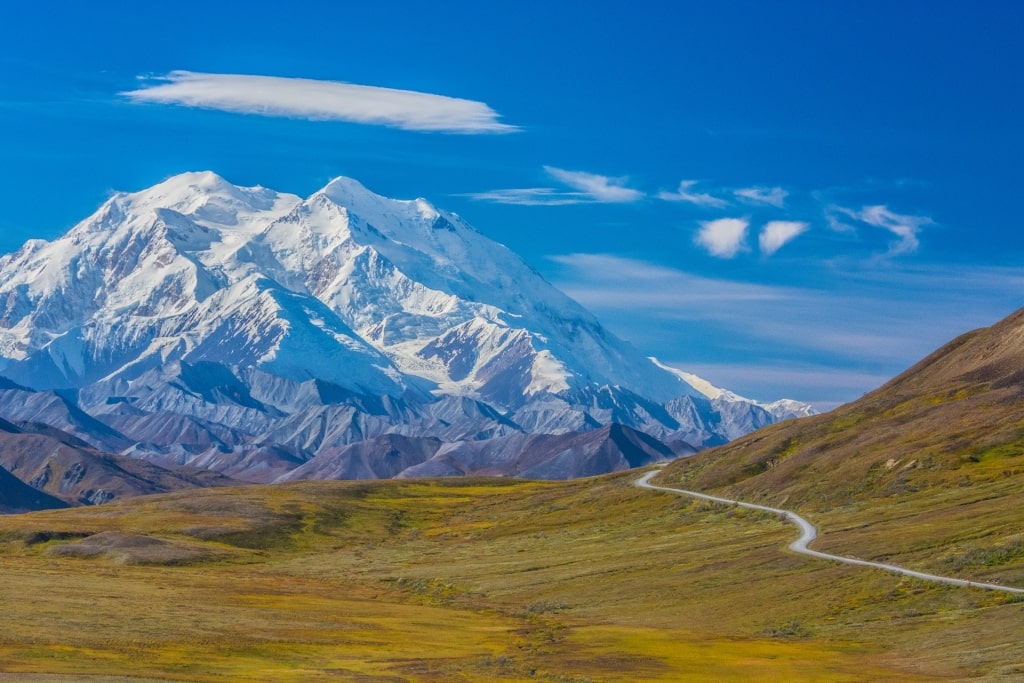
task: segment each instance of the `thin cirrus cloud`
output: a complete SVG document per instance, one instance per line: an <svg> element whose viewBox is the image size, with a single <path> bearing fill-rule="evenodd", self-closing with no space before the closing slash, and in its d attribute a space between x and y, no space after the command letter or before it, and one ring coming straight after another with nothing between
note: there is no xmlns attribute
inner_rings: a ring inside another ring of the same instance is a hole
<svg viewBox="0 0 1024 683"><path fill-rule="evenodd" d="M759 237L759 245L762 253L769 256L773 254L786 244L805 232L809 227L809 223L796 221L770 221L763 227Z"/></svg>
<svg viewBox="0 0 1024 683"><path fill-rule="evenodd" d="M654 308L668 310L695 305L696 301L708 302L712 310L720 310L719 304L745 302L755 305L791 297L796 290L768 285L734 282L692 274L672 267L610 254L575 253L549 256L549 260L565 268L568 279L561 280L569 294L589 306L606 309L636 310Z"/></svg>
<svg viewBox="0 0 1024 683"><path fill-rule="evenodd" d="M582 192L566 192L557 190L553 188L540 187L538 188L522 188L500 189L476 193L465 193L456 196L463 196L482 201L489 201L501 204L528 206L555 206L585 203L594 201Z"/></svg>
<svg viewBox="0 0 1024 683"><path fill-rule="evenodd" d="M598 315L605 325L651 355L746 395L773 399L783 395L817 402L822 409L854 398L876 387L957 334L995 322L1017 308L1024 275L1014 267L917 266L894 268L892 264L836 263L807 265L811 269L839 269L840 279L829 286L827 277L815 278L816 286L777 285L703 276L669 266L614 255L579 253L547 257L559 267L552 277L554 284ZM715 364L731 362L712 350L726 344L746 350L746 371L768 370L790 362L806 363L825 374L819 384L795 378L770 377L761 382L716 371ZM891 293L896 289L906 294L893 300Z"/></svg>
<svg viewBox="0 0 1024 683"><path fill-rule="evenodd" d="M695 242L713 256L729 259L734 257L741 251L746 249L745 243L746 235L749 224L747 220L735 218L723 218L715 220L701 222L701 227L695 238Z"/></svg>
<svg viewBox="0 0 1024 683"><path fill-rule="evenodd" d="M627 186L628 178L607 176L581 171L572 171L550 166L544 166L545 172L551 177L570 189L566 190L548 187L502 189L458 195L478 200L507 204L535 206L544 205L551 206L590 203L631 203L643 199L646 195L641 191Z"/></svg>
<svg viewBox="0 0 1024 683"><path fill-rule="evenodd" d="M690 191L699 182L695 180L684 180L680 182L678 190L674 192L662 192L657 195L658 198L667 201L690 203L699 206L720 208L728 205L727 201L707 193Z"/></svg>
<svg viewBox="0 0 1024 683"><path fill-rule="evenodd" d="M780 187L751 187L734 190L733 194L737 197L750 203L767 205L779 208L783 208L788 192Z"/></svg>
<svg viewBox="0 0 1024 683"><path fill-rule="evenodd" d="M554 280L559 287L596 313L630 314L640 311L655 318L715 322L740 334L754 333L762 339L778 340L852 358L868 355L879 361L907 363L954 335L997 320L1014 309L1024 277L1014 268L926 267L899 270L855 264L852 271L841 270L845 284L829 289L763 284L697 275L673 267L609 254L579 253L547 257L564 268ZM884 296L895 288L915 295L898 303Z"/></svg>
<svg viewBox="0 0 1024 683"><path fill-rule="evenodd" d="M644 193L638 190L626 186L627 178L622 177L616 178L580 171L571 171L545 165L544 169L550 176L600 203L627 203L637 201L644 197Z"/></svg>
<svg viewBox="0 0 1024 683"><path fill-rule="evenodd" d="M899 214L888 209L886 205L863 206L859 211L841 207L830 207L829 214L829 221L835 230L849 229L849 226L835 219L834 213L838 212L861 223L886 230L893 234L897 239L890 244L887 255L896 255L916 251L919 246L918 234L923 226L934 223L931 217Z"/></svg>
<svg viewBox="0 0 1024 683"><path fill-rule="evenodd" d="M486 103L434 94L333 81L253 75L199 73L187 71L173 71L165 76L154 79L138 89L119 93L135 103L171 104L245 114L324 121L341 121L393 127L407 130L458 133L506 133L519 131L518 127L500 122L498 114Z"/></svg>

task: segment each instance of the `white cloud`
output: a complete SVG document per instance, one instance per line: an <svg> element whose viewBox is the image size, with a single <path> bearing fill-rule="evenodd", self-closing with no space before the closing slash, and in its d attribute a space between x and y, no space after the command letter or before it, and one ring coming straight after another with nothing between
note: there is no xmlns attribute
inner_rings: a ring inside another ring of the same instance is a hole
<svg viewBox="0 0 1024 683"><path fill-rule="evenodd" d="M870 225L883 228L891 232L899 238L890 248L890 253L897 254L916 250L919 245L917 234L922 226L933 222L930 218L921 216L902 215L889 211L885 205L866 206L855 217Z"/></svg>
<svg viewBox="0 0 1024 683"><path fill-rule="evenodd" d="M809 226L807 222L787 221L771 221L764 226L759 237L759 244L761 252L766 255L772 255L780 248L807 230Z"/></svg>
<svg viewBox="0 0 1024 683"><path fill-rule="evenodd" d="M889 255L894 255L916 251L919 245L918 234L922 226L934 223L931 218L924 216L903 215L892 212L884 205L864 206L860 211L839 207L834 208L859 222L884 229L895 235L898 239L890 245Z"/></svg>
<svg viewBox="0 0 1024 683"><path fill-rule="evenodd" d="M505 133L519 130L516 126L500 123L498 114L485 103L427 93L331 81L251 75L201 73L186 71L173 71L138 89L120 93L134 102L172 104L247 114L317 120L335 120L389 126L408 130L468 133Z"/></svg>
<svg viewBox="0 0 1024 683"><path fill-rule="evenodd" d="M459 195L483 201L517 205L546 205L551 206L590 203L629 203L638 201L645 196L643 192L626 186L627 178L616 178L580 171L570 171L550 166L544 166L544 170L553 178L563 183L574 191L569 191L546 187L500 189Z"/></svg>
<svg viewBox="0 0 1024 683"><path fill-rule="evenodd" d="M1024 285L1021 269L940 265L897 268L893 263L831 263L806 275L813 286L783 286L696 275L672 267L608 254L574 254L549 258L561 267L549 275L554 284L595 313L606 326L645 352L743 395L770 400L785 395L824 404L850 400L874 388L957 335L979 326L992 324L1019 307L1019 294ZM759 382L755 374L788 365L806 365L819 378L768 374ZM730 376L710 370L712 364L741 362L745 368Z"/></svg>
<svg viewBox="0 0 1024 683"><path fill-rule="evenodd" d="M547 257L551 261L568 266L584 273L604 273L610 277L622 279L638 280L650 282L674 278L682 273L674 268L662 266L639 260L607 254L583 253L573 253L564 255L554 255Z"/></svg>
<svg viewBox="0 0 1024 683"><path fill-rule="evenodd" d="M644 309L682 306L689 308L700 302L765 302L791 297L796 290L779 287L709 278L684 272L674 268L609 254L573 253L575 254L548 256L549 260L567 267L573 274L569 293L589 306L594 303L603 308Z"/></svg>
<svg viewBox="0 0 1024 683"><path fill-rule="evenodd" d="M697 184L697 180L682 180L676 192L662 192L657 195L659 199L670 201L682 201L700 206L715 207L724 207L728 205L728 202L720 198L704 193L691 192L690 189Z"/></svg>
<svg viewBox="0 0 1024 683"><path fill-rule="evenodd" d="M789 193L780 187L752 187L735 190L734 195L744 200L752 203L770 205L779 208L783 208L785 199Z"/></svg>
<svg viewBox="0 0 1024 683"><path fill-rule="evenodd" d="M644 193L638 190L624 186L628 178L616 178L580 171L571 171L549 166L544 166L544 170L555 179L572 188L576 189L600 203L627 203L637 201L644 197Z"/></svg>
<svg viewBox="0 0 1024 683"><path fill-rule="evenodd" d="M696 275L671 267L609 254L574 254L547 257L566 268L552 280L564 291L605 319L624 320L624 331L633 334L660 334L675 328L682 337L674 346L685 349L688 337L703 326L714 325L731 331L731 338L756 337L756 345L784 344L878 365L894 366L892 375L958 334L978 326L992 324L1017 308L1024 275L1016 268L939 266L893 269L891 265L867 266L859 261L831 274L840 276L828 289L763 284ZM660 358L673 358L673 352L640 344ZM678 327L666 326L665 320L679 321Z"/></svg>
<svg viewBox="0 0 1024 683"><path fill-rule="evenodd" d="M825 218L830 229L837 233L855 233L857 229L845 222L836 215L837 211L846 213L846 210L833 206L829 206L825 211Z"/></svg>
<svg viewBox="0 0 1024 683"><path fill-rule="evenodd" d="M711 255L722 258L733 258L737 253L745 248L745 238L749 223L745 219L727 218L701 222L701 228L695 239L696 243L706 249Z"/></svg>
<svg viewBox="0 0 1024 683"><path fill-rule="evenodd" d="M551 206L577 204L592 202L591 198L583 193L575 192L562 192L552 188L540 188L500 189L475 193L465 193L457 195L483 201L489 201L504 204L532 206Z"/></svg>

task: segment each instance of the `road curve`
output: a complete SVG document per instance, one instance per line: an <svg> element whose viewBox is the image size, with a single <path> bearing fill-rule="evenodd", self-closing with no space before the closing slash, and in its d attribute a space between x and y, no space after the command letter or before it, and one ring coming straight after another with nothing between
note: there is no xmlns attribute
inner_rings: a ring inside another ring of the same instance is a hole
<svg viewBox="0 0 1024 683"><path fill-rule="evenodd" d="M834 555L809 549L807 545L817 538L817 530L808 520L791 511L719 497L687 490L654 485L649 482L660 470L652 470L633 482L638 487L675 493L705 500L773 513L784 517L795 524L801 531L801 536L787 547L794 552L822 559L830 560L846 564L876 568L916 578L939 583L1019 594L1024 594L1024 588L1018 588L936 575L916 571L895 565Z"/></svg>

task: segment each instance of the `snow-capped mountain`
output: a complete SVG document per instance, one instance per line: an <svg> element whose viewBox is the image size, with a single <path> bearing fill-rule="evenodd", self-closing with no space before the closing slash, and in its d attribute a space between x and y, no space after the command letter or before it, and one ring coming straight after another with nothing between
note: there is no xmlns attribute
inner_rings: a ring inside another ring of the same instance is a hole
<svg viewBox="0 0 1024 683"><path fill-rule="evenodd" d="M781 399L771 402L765 403L746 398L728 390L716 386L704 379L696 375L664 364L654 357L649 357L650 361L660 368L677 376L709 399L722 403L748 403L764 409L777 421L781 421L799 417L807 417L816 413L813 407L809 404L789 399Z"/></svg>
<svg viewBox="0 0 1024 683"><path fill-rule="evenodd" d="M9 419L39 420L39 414L18 415L20 399L5 399L5 392L56 393L60 401L34 397L24 405L68 405L109 429L71 431L92 444L177 464L200 464L220 471L291 470L322 452L392 434L451 443L501 438L516 434L560 434L595 430L617 422L666 441L684 441L695 447L725 441L767 423L807 411L803 404L759 404L715 388L711 394L700 379L656 363L606 331L591 314L553 287L508 249L486 238L460 218L421 199L402 201L377 196L352 179L338 178L308 198L233 185L211 172L182 174L141 192L116 194L87 219L53 242L34 240L0 260L0 374L17 384L0 388L0 407Z"/></svg>

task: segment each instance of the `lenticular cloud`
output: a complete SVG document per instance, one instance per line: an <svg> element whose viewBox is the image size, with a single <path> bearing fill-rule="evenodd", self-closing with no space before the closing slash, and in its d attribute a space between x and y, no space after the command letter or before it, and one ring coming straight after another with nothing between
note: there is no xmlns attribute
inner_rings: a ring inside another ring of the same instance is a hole
<svg viewBox="0 0 1024 683"><path fill-rule="evenodd" d="M252 75L218 74L174 71L136 90L120 93L134 102L172 104L239 113L313 120L335 120L394 127L407 130L464 133L501 133L518 131L517 127L499 122L499 114L484 103L434 94L332 81Z"/></svg>

